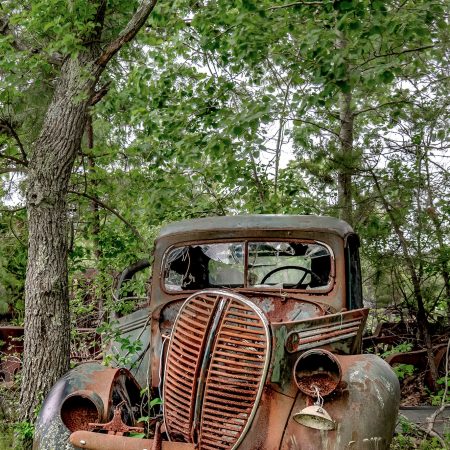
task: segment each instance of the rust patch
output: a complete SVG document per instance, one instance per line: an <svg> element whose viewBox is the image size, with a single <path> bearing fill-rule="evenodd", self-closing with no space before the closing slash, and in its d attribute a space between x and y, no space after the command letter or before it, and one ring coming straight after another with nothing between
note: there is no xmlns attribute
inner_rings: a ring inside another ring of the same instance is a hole
<svg viewBox="0 0 450 450"><path fill-rule="evenodd" d="M329 394L334 391L337 386L336 380L332 378L326 373L316 373L308 376L304 376L298 380L297 379L297 384L300 390L306 394L306 395L313 396L315 395L315 386L319 391L321 396L325 396Z"/></svg>
<svg viewBox="0 0 450 450"><path fill-rule="evenodd" d="M72 396L65 401L61 409L61 419L67 428L72 432L79 430L89 430L89 423L94 422L99 420L99 414L97 409L93 402L89 399L81 396Z"/></svg>

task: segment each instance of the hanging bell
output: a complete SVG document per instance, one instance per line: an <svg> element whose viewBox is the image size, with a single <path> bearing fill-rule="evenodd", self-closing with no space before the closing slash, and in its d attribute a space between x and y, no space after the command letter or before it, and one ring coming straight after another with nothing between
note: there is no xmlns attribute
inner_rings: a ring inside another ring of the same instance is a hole
<svg viewBox="0 0 450 450"><path fill-rule="evenodd" d="M297 422L301 424L310 428L321 430L332 430L335 428L335 424L328 413L324 408L319 405L313 405L305 408L299 412L293 415L293 419Z"/></svg>

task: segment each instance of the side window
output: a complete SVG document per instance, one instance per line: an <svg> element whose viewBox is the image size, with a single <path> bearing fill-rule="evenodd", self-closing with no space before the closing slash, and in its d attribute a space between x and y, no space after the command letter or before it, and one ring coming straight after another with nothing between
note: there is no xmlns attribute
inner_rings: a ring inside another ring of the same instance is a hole
<svg viewBox="0 0 450 450"><path fill-rule="evenodd" d="M347 301L349 309L363 308L362 287L362 282L359 255L359 238L356 234L352 234L347 237L346 244L347 242L346 251L346 267L347 289Z"/></svg>

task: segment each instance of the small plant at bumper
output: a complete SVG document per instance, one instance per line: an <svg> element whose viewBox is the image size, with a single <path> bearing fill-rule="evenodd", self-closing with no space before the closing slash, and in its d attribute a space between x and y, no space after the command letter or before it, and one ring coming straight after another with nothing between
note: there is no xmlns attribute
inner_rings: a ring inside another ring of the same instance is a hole
<svg viewBox="0 0 450 450"><path fill-rule="evenodd" d="M444 440L447 447L443 447L443 442L434 437L427 436L424 430L418 427L401 414L398 419L398 425L397 430L399 430L394 437L389 450L443 450L446 448L450 448L450 434L444 435Z"/></svg>

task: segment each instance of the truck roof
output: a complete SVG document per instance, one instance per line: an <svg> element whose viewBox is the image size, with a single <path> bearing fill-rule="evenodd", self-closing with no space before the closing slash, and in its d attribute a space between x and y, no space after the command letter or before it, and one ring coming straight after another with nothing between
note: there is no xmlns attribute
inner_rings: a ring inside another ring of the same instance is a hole
<svg viewBox="0 0 450 450"><path fill-rule="evenodd" d="M332 217L327 216L305 215L236 215L234 216L220 216L195 219L191 219L174 222L162 228L159 235L159 238L176 234L188 233L194 231L229 231L238 230L242 231L247 230L288 230L321 231L330 232L338 235L344 237L348 234L353 232L352 228L345 221Z"/></svg>

